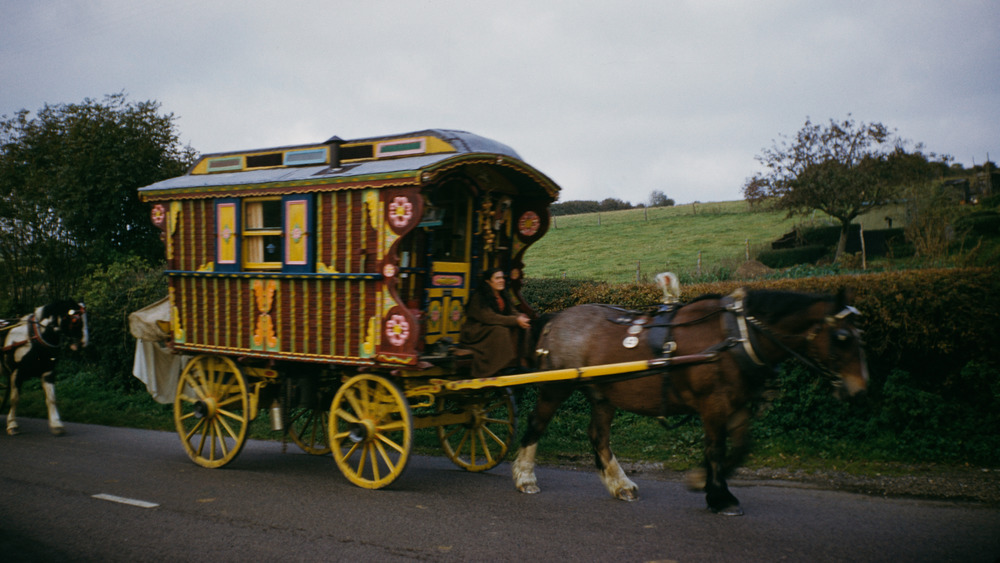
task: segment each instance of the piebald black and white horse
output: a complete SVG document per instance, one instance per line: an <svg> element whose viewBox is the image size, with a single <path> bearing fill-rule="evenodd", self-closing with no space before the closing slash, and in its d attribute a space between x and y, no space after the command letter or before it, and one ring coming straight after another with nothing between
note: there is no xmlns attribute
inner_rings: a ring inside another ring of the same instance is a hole
<svg viewBox="0 0 1000 563"><path fill-rule="evenodd" d="M20 428L15 418L20 389L25 380L40 376L45 395L50 431L57 436L64 434L65 430L57 409L53 372L61 349L68 348L75 351L88 345L87 319L84 304L71 300L62 300L38 308L6 330L0 361L0 376L7 385L10 402L6 428L8 434L17 435Z"/></svg>

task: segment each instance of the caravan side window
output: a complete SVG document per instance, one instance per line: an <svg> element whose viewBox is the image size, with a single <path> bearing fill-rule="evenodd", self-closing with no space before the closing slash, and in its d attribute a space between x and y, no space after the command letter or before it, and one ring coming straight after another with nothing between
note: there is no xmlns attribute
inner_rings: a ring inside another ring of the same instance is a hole
<svg viewBox="0 0 1000 563"><path fill-rule="evenodd" d="M255 271L294 273L306 273L315 271L315 243L313 234L315 226L314 195L310 194L290 194L282 196L219 199L215 200L216 228L216 270L222 272Z"/></svg>
<svg viewBox="0 0 1000 563"><path fill-rule="evenodd" d="M266 199L250 199L245 201L243 223L243 265L245 270L278 270L282 269L283 249L282 202L280 198L268 198Z"/></svg>

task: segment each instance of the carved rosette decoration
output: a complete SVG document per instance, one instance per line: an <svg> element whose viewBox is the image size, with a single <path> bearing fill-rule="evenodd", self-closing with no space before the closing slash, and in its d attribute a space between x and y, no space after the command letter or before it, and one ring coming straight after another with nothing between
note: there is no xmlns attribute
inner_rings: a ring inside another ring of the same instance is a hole
<svg viewBox="0 0 1000 563"><path fill-rule="evenodd" d="M532 238L537 234L541 226L541 219L535 211L528 210L521 215L518 221L518 231L522 238Z"/></svg>
<svg viewBox="0 0 1000 563"><path fill-rule="evenodd" d="M410 335L411 328L409 320L403 314L392 314L386 322L385 334L389 342L392 346L400 347L405 344Z"/></svg>

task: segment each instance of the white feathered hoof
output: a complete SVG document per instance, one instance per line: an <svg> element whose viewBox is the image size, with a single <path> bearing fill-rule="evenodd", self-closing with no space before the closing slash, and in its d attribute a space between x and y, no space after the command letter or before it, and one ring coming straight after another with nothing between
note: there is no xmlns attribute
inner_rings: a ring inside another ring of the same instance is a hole
<svg viewBox="0 0 1000 563"><path fill-rule="evenodd" d="M535 494L541 492L537 484L537 478L534 471L534 456L537 445L537 443L527 447L519 448L517 457L512 464L512 474L517 490L526 494Z"/></svg>
<svg viewBox="0 0 1000 563"><path fill-rule="evenodd" d="M65 435L66 431L64 427L60 426L56 427L50 427L50 432L51 432L53 436L60 437Z"/></svg>
<svg viewBox="0 0 1000 563"><path fill-rule="evenodd" d="M15 425L7 427L6 431L8 435L13 436L20 434L20 432L19 428L15 423Z"/></svg>
<svg viewBox="0 0 1000 563"><path fill-rule="evenodd" d="M612 458L605 469L600 472L601 479L609 492L617 499L630 502L638 499L638 486L626 476L616 459Z"/></svg>

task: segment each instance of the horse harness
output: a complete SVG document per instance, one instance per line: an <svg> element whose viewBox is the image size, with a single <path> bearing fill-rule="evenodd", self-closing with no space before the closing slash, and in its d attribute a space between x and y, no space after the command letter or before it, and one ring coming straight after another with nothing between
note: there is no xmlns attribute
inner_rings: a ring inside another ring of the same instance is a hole
<svg viewBox="0 0 1000 563"><path fill-rule="evenodd" d="M9 344L5 344L0 352L5 353L16 349L27 344L32 343L37 344L50 349L58 349L60 344L58 341L54 343L46 339L44 330L50 326L44 319L40 321L36 318L36 313L33 313L15 322L9 321L0 321L0 331L5 332L26 324L29 328L27 339L15 341ZM85 314L85 310L82 304L79 304L79 310L72 310L67 316L71 325L74 325L82 319Z"/></svg>
<svg viewBox="0 0 1000 563"><path fill-rule="evenodd" d="M761 335L788 354L801 362L809 369L833 380L838 376L823 362L798 352L789 346L764 323L746 311L744 304L746 293L742 288L722 298L720 307L698 318L677 324L673 320L682 303L670 303L661 305L652 313L643 313L607 306L618 314L609 316L608 320L617 324L628 325L627 336L621 341L624 348L635 348L641 343L640 335L645 331L646 343L659 357L677 360L666 364L665 370L676 364L706 363L717 361L721 353L732 349L736 360L742 369L763 380L773 375L777 368L762 360L759 353ZM672 357L678 346L672 336L672 329L701 323L717 315L723 315L722 323L727 335L723 340L696 354L686 356ZM843 310L826 318L825 326L835 326L837 322L853 315L861 315L854 307L846 306ZM810 344L824 327L818 325L808 331L804 337Z"/></svg>

